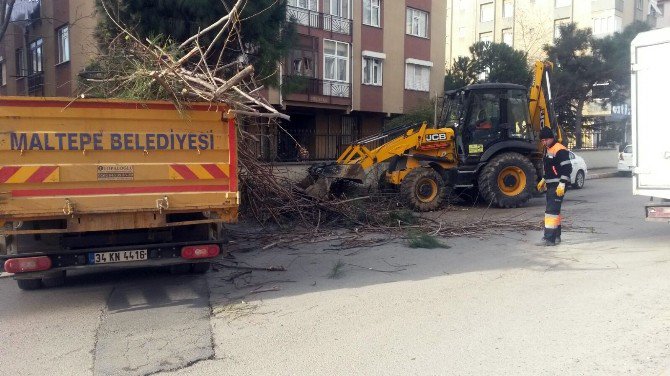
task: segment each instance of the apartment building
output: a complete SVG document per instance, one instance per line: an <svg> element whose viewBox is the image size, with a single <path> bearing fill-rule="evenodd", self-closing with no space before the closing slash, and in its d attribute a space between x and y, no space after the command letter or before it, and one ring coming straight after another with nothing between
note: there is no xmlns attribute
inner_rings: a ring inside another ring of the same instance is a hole
<svg viewBox="0 0 670 376"><path fill-rule="evenodd" d="M443 92L445 40L446 0L288 0L287 18L297 27L298 40L289 56L279 64L281 71L281 88L270 88L263 91L272 104L291 116L291 121L281 124L309 151L310 159L333 159L353 140L380 131L388 117L409 111ZM97 50L93 35L96 22L94 0L17 0L14 20L0 44L2 75L0 95L69 96L76 92L78 74L96 55ZM269 147L261 147L260 153L266 158L282 160L298 159L298 146L282 132L272 132L262 139Z"/></svg>
<svg viewBox="0 0 670 376"><path fill-rule="evenodd" d="M650 11L654 16L654 27L659 28L670 27L670 0L657 0L656 2L650 1Z"/></svg>
<svg viewBox="0 0 670 376"><path fill-rule="evenodd" d="M622 30L628 25L636 21L645 21L653 27L667 26L669 17L663 9L667 8L670 12L669 0L447 0L447 33L446 60L448 65L459 56L469 56L469 46L478 41L488 41L507 44L518 50L527 52L529 61L546 59L542 47L546 44L551 44L559 34L560 25L575 22L579 28L591 28L595 37L603 37ZM626 142L630 136L630 107L628 103L620 103L603 105L603 101L597 99L585 105L583 113L601 125L618 127L623 135L620 142ZM595 129L584 133L583 145L598 147L603 139L600 131Z"/></svg>
<svg viewBox="0 0 670 376"><path fill-rule="evenodd" d="M646 21L650 14L650 0L447 0L447 41L446 52L447 62L453 61L457 56L469 56L468 47L478 41L489 41L508 44L516 49L527 52L530 60L543 59L542 45L551 43L558 34L560 25L574 22L581 28L591 27L594 36L605 36L621 30L636 20Z"/></svg>
<svg viewBox="0 0 670 376"><path fill-rule="evenodd" d="M281 64L284 92L274 89L267 92L270 102L292 117L283 126L310 152L310 159L333 159L353 140L380 131L386 119L393 115L407 112L443 92L445 44L446 0L288 0L287 17L297 26L298 42L288 58ZM299 154L294 141L279 132L276 155L279 160L296 160Z"/></svg>
<svg viewBox="0 0 670 376"><path fill-rule="evenodd" d="M12 15L12 19L3 38L0 42L0 66L1 78L0 95L63 96L72 96L76 91L78 74L96 54L96 44L93 38L93 33L96 25L94 0L17 0Z"/></svg>

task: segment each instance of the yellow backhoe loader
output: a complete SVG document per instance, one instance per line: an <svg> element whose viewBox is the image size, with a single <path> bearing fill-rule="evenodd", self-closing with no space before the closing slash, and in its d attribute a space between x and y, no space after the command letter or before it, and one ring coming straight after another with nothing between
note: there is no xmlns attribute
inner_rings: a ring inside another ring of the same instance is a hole
<svg viewBox="0 0 670 376"><path fill-rule="evenodd" d="M474 84L445 93L442 113L438 125L430 126L426 123L395 128L357 141L348 147L335 162L310 166L305 192L311 196L324 198L339 184L351 181L361 183L365 181L366 173L374 166L384 162L389 163L379 182L380 187L396 188L405 203L415 211L429 211L438 209L448 198L453 190L474 191L487 202L499 207L515 207L525 204L532 196L537 176L541 175L543 150L537 136L542 126L551 128L557 136L558 141L562 142L562 132L556 121L550 88L553 65L548 62L536 62L530 91L521 85L501 83ZM389 139L382 145L371 149L366 146L376 141Z"/></svg>

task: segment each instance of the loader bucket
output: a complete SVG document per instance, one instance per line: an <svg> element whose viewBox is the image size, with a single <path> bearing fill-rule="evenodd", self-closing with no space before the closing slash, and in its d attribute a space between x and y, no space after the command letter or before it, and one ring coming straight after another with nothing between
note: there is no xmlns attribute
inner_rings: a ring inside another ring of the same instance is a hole
<svg viewBox="0 0 670 376"><path fill-rule="evenodd" d="M312 166L308 169L309 175L305 178L301 184L306 194L312 197L323 199L327 198L331 191L334 183L345 181L349 181L357 183L363 183L365 179L365 173L362 167L357 164L344 164L331 163L327 164L321 164Z"/></svg>

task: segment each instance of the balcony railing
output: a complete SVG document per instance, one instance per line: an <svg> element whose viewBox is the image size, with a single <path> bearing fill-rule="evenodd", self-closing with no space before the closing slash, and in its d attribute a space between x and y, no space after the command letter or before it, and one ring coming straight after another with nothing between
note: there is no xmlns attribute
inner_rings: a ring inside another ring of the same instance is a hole
<svg viewBox="0 0 670 376"><path fill-rule="evenodd" d="M317 12L302 8L287 6L287 19L298 24L307 26L312 28L316 28L337 33L351 35L351 28L352 20L334 15Z"/></svg>
<svg viewBox="0 0 670 376"><path fill-rule="evenodd" d="M28 95L44 95L44 72L37 72L39 73L34 73L27 76L28 80Z"/></svg>
<svg viewBox="0 0 670 376"><path fill-rule="evenodd" d="M307 95L309 101L323 102L317 98L312 97L328 97L351 98L351 84L347 82L324 80L309 77L299 76L284 76L284 81L289 89L288 95L295 94Z"/></svg>

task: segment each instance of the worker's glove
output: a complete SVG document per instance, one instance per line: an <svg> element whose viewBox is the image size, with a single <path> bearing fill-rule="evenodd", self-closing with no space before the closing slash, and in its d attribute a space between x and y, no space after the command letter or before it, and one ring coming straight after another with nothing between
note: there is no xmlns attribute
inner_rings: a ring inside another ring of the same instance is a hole
<svg viewBox="0 0 670 376"><path fill-rule="evenodd" d="M544 178L538 182L536 187L539 192L544 192L546 189L546 183Z"/></svg>
<svg viewBox="0 0 670 376"><path fill-rule="evenodd" d="M561 182L557 187L556 190L556 195L559 197L563 197L565 193L565 183Z"/></svg>

